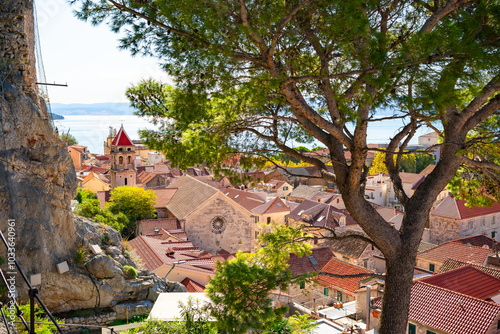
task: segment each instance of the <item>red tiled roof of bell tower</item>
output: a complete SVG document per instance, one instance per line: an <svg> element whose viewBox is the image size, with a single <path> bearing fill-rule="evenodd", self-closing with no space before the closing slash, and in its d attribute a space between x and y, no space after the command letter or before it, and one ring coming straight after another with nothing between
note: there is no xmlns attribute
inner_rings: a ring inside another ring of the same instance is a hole
<svg viewBox="0 0 500 334"><path fill-rule="evenodd" d="M113 140L111 144L113 146L133 146L133 144L132 142L126 133L122 125L120 129L117 134Z"/></svg>

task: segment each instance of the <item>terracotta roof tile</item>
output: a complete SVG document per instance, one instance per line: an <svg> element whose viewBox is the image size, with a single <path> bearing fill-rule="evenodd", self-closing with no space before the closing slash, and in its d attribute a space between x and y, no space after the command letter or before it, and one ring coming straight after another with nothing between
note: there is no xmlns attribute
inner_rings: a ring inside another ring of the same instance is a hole
<svg viewBox="0 0 500 334"><path fill-rule="evenodd" d="M457 219L467 219L496 213L500 213L500 203L496 202L491 206L487 207L479 207L469 208L465 206L466 200L459 200L450 195L443 200L431 213L433 215Z"/></svg>
<svg viewBox="0 0 500 334"><path fill-rule="evenodd" d="M224 195L226 196L246 209L251 211L255 208L261 206L267 202L253 193L241 190L232 188L228 188L223 191Z"/></svg>
<svg viewBox="0 0 500 334"><path fill-rule="evenodd" d="M182 219L211 197L217 193L217 189L193 178L186 175L177 179L166 188L168 189L177 188L177 191L174 193L166 207L177 219Z"/></svg>
<svg viewBox="0 0 500 334"><path fill-rule="evenodd" d="M288 261L289 268L294 276L295 276L307 273L319 272L331 259L335 257L332 251L327 247L321 247L312 249L312 253L308 256L300 257L294 254L290 254L290 257ZM316 266L311 260L311 256L317 262Z"/></svg>
<svg viewBox="0 0 500 334"><path fill-rule="evenodd" d="M465 262L453 259L447 259L443 264L438 271L438 273L442 273L462 267L468 265L480 270L491 275L500 279L500 270L472 263Z"/></svg>
<svg viewBox="0 0 500 334"><path fill-rule="evenodd" d="M419 281L413 285L411 292L409 318L410 323L413 320L444 332L452 334L462 334L466 333L485 334L490 326L500 313L500 305L493 302L488 302L426 283Z"/></svg>
<svg viewBox="0 0 500 334"><path fill-rule="evenodd" d="M120 129L117 134L113 140L111 144L113 146L132 146L134 145L126 133L122 125Z"/></svg>
<svg viewBox="0 0 500 334"><path fill-rule="evenodd" d="M79 172L81 173L92 172L96 172L102 174L107 174L109 173L109 169L103 168L96 166L91 166L84 170L83 169Z"/></svg>
<svg viewBox="0 0 500 334"><path fill-rule="evenodd" d="M262 214L281 213L291 212L290 211L289 209L286 205L279 197L277 197L273 200L267 201L267 202L263 204L252 209L251 211Z"/></svg>
<svg viewBox="0 0 500 334"><path fill-rule="evenodd" d="M417 258L422 258L435 261L442 262L449 258L452 258L467 262L469 261L478 264L482 265L484 263L491 251L491 250L480 247L466 245L452 241L449 241L417 254Z"/></svg>
<svg viewBox="0 0 500 334"><path fill-rule="evenodd" d="M480 247L487 247L492 250L496 249L500 250L500 242L496 241L496 240L482 234L478 234L478 235L471 236L453 240L455 242Z"/></svg>
<svg viewBox="0 0 500 334"><path fill-rule="evenodd" d="M348 257L355 258L359 258L368 246L372 246L367 242L359 239L353 238L345 238L347 239L333 240L329 246L332 251L339 253Z"/></svg>
<svg viewBox="0 0 500 334"><path fill-rule="evenodd" d="M339 260L335 258L333 258L323 267L322 271L333 274L358 274L367 273L367 276L363 277L340 278L324 275L319 275L319 279L321 284L329 286L353 296L355 291L359 289L359 282L370 275L369 274L373 272L364 268L353 265Z"/></svg>
<svg viewBox="0 0 500 334"><path fill-rule="evenodd" d="M205 286L193 280L188 277L187 277L180 283L183 284L186 288L187 292L196 293L196 292L200 292L200 293L205 291Z"/></svg>
<svg viewBox="0 0 500 334"><path fill-rule="evenodd" d="M155 206L157 208L164 208L167 206L177 190L177 188L156 188L152 189L157 197L157 200Z"/></svg>
<svg viewBox="0 0 500 334"><path fill-rule="evenodd" d="M137 236L137 237L129 241L129 245L135 250L147 269L151 271L155 270L163 265L172 266L173 262L186 261L186 263L178 264L176 268L202 273L213 276L215 265L212 259L207 257L196 259L189 255L189 253L193 253L198 256L202 253L198 250L191 251L186 249L182 250L178 250L177 248L180 244L189 245L192 242L164 242L155 238L153 238L142 236ZM182 247L185 248L198 248L196 247Z"/></svg>
<svg viewBox="0 0 500 334"><path fill-rule="evenodd" d="M500 279L473 267L474 266L466 265L450 271L421 279L420 281L437 286L473 297L486 300L500 293Z"/></svg>
<svg viewBox="0 0 500 334"><path fill-rule="evenodd" d="M151 235L156 234L155 229L176 230L180 228L180 225L177 219L173 218L163 218L159 219L141 220L137 221L138 226L142 227L142 235Z"/></svg>
<svg viewBox="0 0 500 334"><path fill-rule="evenodd" d="M286 216L298 221L316 226L322 226L332 228L338 227L340 226L338 222L341 217L346 216L346 225L348 225L355 222L350 215L347 216L343 211L325 203L310 201L312 200L305 200Z"/></svg>

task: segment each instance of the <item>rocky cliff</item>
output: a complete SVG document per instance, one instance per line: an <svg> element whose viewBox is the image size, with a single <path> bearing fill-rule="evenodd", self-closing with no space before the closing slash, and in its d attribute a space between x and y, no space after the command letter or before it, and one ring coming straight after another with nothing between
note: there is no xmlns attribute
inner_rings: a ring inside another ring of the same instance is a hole
<svg viewBox="0 0 500 334"><path fill-rule="evenodd" d="M143 270L137 279L124 279L123 265L134 265L125 255L119 234L110 228L99 226L88 220L73 217L69 202L76 196L76 177L73 164L65 146L52 129L44 102L38 97L34 61L33 7L32 0L1 0L0 5L0 229L11 236L15 256L27 275L41 274L40 295L51 311L58 312L84 308L103 307L113 307L119 310L122 304L141 304L140 300L154 300L157 293L167 290L165 284L155 275ZM76 261L79 251L88 252L92 245L100 245L106 253L89 255L84 261ZM20 296L26 298L27 288L19 274L16 274L16 284ZM69 266L69 271L59 273L56 265L65 261ZM4 245L0 243L0 253L7 261L7 253ZM5 262L3 269L9 271Z"/></svg>

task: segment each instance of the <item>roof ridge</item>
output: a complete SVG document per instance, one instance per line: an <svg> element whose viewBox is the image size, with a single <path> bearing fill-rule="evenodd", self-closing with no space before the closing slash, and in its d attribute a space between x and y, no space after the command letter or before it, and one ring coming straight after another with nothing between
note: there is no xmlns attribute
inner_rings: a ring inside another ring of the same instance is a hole
<svg viewBox="0 0 500 334"><path fill-rule="evenodd" d="M449 258L446 260L450 260L465 264L466 265L468 265L480 267L487 269L488 269L500 272L500 269L498 269L486 266L469 261L464 261L458 260L454 258Z"/></svg>
<svg viewBox="0 0 500 334"><path fill-rule="evenodd" d="M444 272L434 275L422 278L421 280L425 281L433 278L440 275L450 275L457 271L463 271L467 269L471 269L483 275L486 275L496 279L496 280L500 281L500 278L494 276L477 268L474 267L472 263L467 263L466 265Z"/></svg>
<svg viewBox="0 0 500 334"><path fill-rule="evenodd" d="M465 244L458 242L455 240L451 240L438 245L436 245L436 246L418 253L418 256L422 256L420 255L431 251L439 247L452 244L459 245L465 247L471 247L475 248L479 250L480 249L487 250L491 252L491 249L486 249L482 247L473 245Z"/></svg>
<svg viewBox="0 0 500 334"><path fill-rule="evenodd" d="M479 298L462 293L452 290L439 286L428 283L421 280L416 280L413 285L420 284L422 284L429 287L434 288L448 292L468 298L493 306L497 307L500 311L500 304L496 303L496 302L484 300Z"/></svg>
<svg viewBox="0 0 500 334"><path fill-rule="evenodd" d="M370 270L361 266L360 266L350 263L340 260L335 257L333 257L327 262L328 264L331 260L335 260L341 263L345 264L361 269L365 270L367 274L368 274L376 273L372 270ZM326 267L326 264L325 265Z"/></svg>
<svg viewBox="0 0 500 334"><path fill-rule="evenodd" d="M162 264L163 265L167 264L162 260L162 259L158 253L150 246L148 242L147 242L145 237L141 235L140 235L135 238L141 238L140 240L144 241L143 242L153 253ZM152 237L151 239L153 239ZM156 240L155 238L154 240Z"/></svg>

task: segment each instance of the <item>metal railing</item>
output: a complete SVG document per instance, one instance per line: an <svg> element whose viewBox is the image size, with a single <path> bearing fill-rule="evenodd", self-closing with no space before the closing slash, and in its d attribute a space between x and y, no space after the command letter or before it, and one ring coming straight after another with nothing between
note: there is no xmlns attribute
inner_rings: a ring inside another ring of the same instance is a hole
<svg viewBox="0 0 500 334"><path fill-rule="evenodd" d="M12 260L10 259L15 265L29 289L28 293L30 302L30 324L27 323L23 316L23 313L19 307L16 301L15 290L10 288L11 284L8 283L6 278L2 269L0 267L0 275L3 282L8 291L8 295L11 304L15 306L17 316L22 322L30 334L35 334L35 299L42 308L47 315L51 321L56 327L59 333L63 333L59 325L38 295L38 289L34 288L29 281L23 271L16 259L15 260L15 256ZM2 232L0 230L0 236L8 252L12 249L8 244ZM2 315L6 324L7 330L9 334L11 333L3 309L2 310Z"/></svg>

